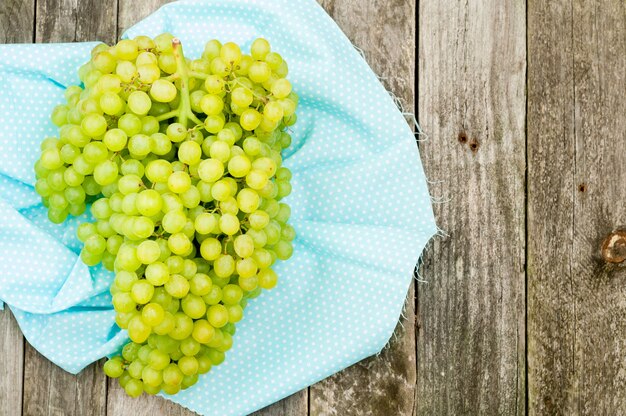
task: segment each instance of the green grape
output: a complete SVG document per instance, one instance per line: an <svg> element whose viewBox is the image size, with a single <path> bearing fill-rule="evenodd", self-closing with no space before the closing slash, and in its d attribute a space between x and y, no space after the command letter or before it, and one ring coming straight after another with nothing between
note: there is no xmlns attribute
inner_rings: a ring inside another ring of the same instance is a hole
<svg viewBox="0 0 626 416"><path fill-rule="evenodd" d="M106 132L107 128L107 124L106 120L102 115L96 114L87 114L83 119L81 123L81 129L84 134L90 137L97 137L102 136Z"/></svg>
<svg viewBox="0 0 626 416"><path fill-rule="evenodd" d="M251 162L247 157L243 155L238 155L240 156L235 156L230 159L228 163L228 170L230 174L234 177L238 178L245 177L249 173L252 166Z"/></svg>
<svg viewBox="0 0 626 416"><path fill-rule="evenodd" d="M264 60L267 55L270 51L270 45L268 41L262 38L258 38L253 41L251 48L251 53L252 57L256 60Z"/></svg>
<svg viewBox="0 0 626 416"><path fill-rule="evenodd" d="M146 176L150 181L154 183L158 182L161 183L167 182L168 178L173 172L171 164L165 160L159 159L149 162L146 167L145 172Z"/></svg>
<svg viewBox="0 0 626 416"><path fill-rule="evenodd" d="M144 322L141 317L133 317L130 321L128 325L128 335L132 341L138 343L142 343L146 341L151 332L150 326Z"/></svg>
<svg viewBox="0 0 626 416"><path fill-rule="evenodd" d="M203 299L207 305L213 305L217 304L221 301L222 297L222 291L220 286L213 284L208 294L203 296Z"/></svg>
<svg viewBox="0 0 626 416"><path fill-rule="evenodd" d="M120 271L116 273L115 284L122 290L126 292L130 291L133 285L138 279L137 273L132 272L124 271ZM119 246L118 249L119 251Z"/></svg>
<svg viewBox="0 0 626 416"><path fill-rule="evenodd" d="M124 108L125 102L120 97L117 93L111 92L104 92L100 98L99 103L100 107L105 114L111 115L115 115L121 112Z"/></svg>
<svg viewBox="0 0 626 416"><path fill-rule="evenodd" d="M156 117L150 116L146 116L141 119L142 125L142 133L150 136L159 132L160 126L159 122ZM152 143L153 147L154 149L154 143Z"/></svg>
<svg viewBox="0 0 626 416"><path fill-rule="evenodd" d="M238 304L241 300L243 296L243 292L241 288L237 285L231 284L227 284L222 290L222 302L226 305L233 305Z"/></svg>
<svg viewBox="0 0 626 416"><path fill-rule="evenodd" d="M181 306L185 314L193 319L198 319L203 316L206 312L206 307L204 302L201 297L191 294L189 294L183 298L181 302Z"/></svg>
<svg viewBox="0 0 626 416"><path fill-rule="evenodd" d="M113 183L117 180L118 174L118 165L114 162L110 160L106 160L97 164L94 169L93 175L94 179L99 185L103 186L108 185Z"/></svg>
<svg viewBox="0 0 626 416"><path fill-rule="evenodd" d="M207 354L213 365L218 365L222 363L225 359L225 354L222 352L211 348Z"/></svg>
<svg viewBox="0 0 626 416"><path fill-rule="evenodd" d="M136 379L132 379L128 381L124 387L126 393L131 397L135 398L140 396L143 392L143 384L140 380Z"/></svg>
<svg viewBox="0 0 626 416"><path fill-rule="evenodd" d="M196 355L200 352L201 348L201 344L192 337L190 337L180 342L180 350L185 356L192 357Z"/></svg>
<svg viewBox="0 0 626 416"><path fill-rule="evenodd" d="M175 233L170 236L168 240L168 247L174 254L183 255L188 252L192 245L191 241L189 239L185 234L181 233Z"/></svg>
<svg viewBox="0 0 626 416"><path fill-rule="evenodd" d="M227 235L233 235L237 233L240 229L240 222L237 216L230 213L225 213L220 217L219 222L219 227L222 232Z"/></svg>
<svg viewBox="0 0 626 416"><path fill-rule="evenodd" d="M187 279L181 275L177 274L173 274L168 281L164 285L165 289L172 297L180 299L187 295L190 287L189 283Z"/></svg>
<svg viewBox="0 0 626 416"><path fill-rule="evenodd" d="M292 256L293 252L293 247L290 241L280 240L274 247L274 251L278 259L283 260L287 260Z"/></svg>
<svg viewBox="0 0 626 416"><path fill-rule="evenodd" d="M136 134L131 137L128 142L128 149L132 155L139 157L143 157L149 154L151 150L151 137L144 134Z"/></svg>
<svg viewBox="0 0 626 416"><path fill-rule="evenodd" d="M238 304L234 305L231 305L227 306L228 313L229 317L229 324L234 324L242 320L243 318L243 313L244 315L243 308Z"/></svg>
<svg viewBox="0 0 626 416"><path fill-rule="evenodd" d="M218 239L212 238L206 238L201 244L200 249L200 253L203 258L207 260L212 261L218 259L222 251L222 246Z"/></svg>
<svg viewBox="0 0 626 416"><path fill-rule="evenodd" d="M202 153L201 147L198 143L191 141L184 141L180 146L178 152L178 157L180 161L188 165L194 165L200 162L200 160Z"/></svg>
<svg viewBox="0 0 626 416"><path fill-rule="evenodd" d="M182 372L179 368L177 364L171 363L163 371L163 382L167 385L174 386L178 385L182 383L183 376L184 376Z"/></svg>
<svg viewBox="0 0 626 416"><path fill-rule="evenodd" d="M173 101L177 94L177 90L173 83L162 79L160 79L155 81L152 85L150 89L150 94L153 99L158 102L169 102Z"/></svg>
<svg viewBox="0 0 626 416"><path fill-rule="evenodd" d="M193 320L188 316L181 312L179 312L174 315L175 327L169 334L170 337L176 340L182 340L190 336L193 330Z"/></svg>
<svg viewBox="0 0 626 416"><path fill-rule="evenodd" d="M275 287L277 283L277 275L272 269L268 268L267 269L263 269L258 272L259 286L264 289L271 289Z"/></svg>
<svg viewBox="0 0 626 416"><path fill-rule="evenodd" d="M165 311L164 318L160 324L152 328L155 334L161 335L165 335L170 333L175 327L175 321L174 317L170 311Z"/></svg>
<svg viewBox="0 0 626 416"><path fill-rule="evenodd" d="M195 375L198 371L198 363L195 357L191 356L183 356L178 362L179 368L184 375L188 375L190 376Z"/></svg>
<svg viewBox="0 0 626 416"><path fill-rule="evenodd" d="M138 194L135 202L138 212L142 215L150 217L158 214L161 210L163 206L163 202L160 195L156 190L148 189L143 191Z"/></svg>
<svg viewBox="0 0 626 416"><path fill-rule="evenodd" d="M155 369L149 366L145 366L142 371L142 379L144 383L150 386L155 387L160 386L163 380L162 372Z"/></svg>
<svg viewBox="0 0 626 416"><path fill-rule="evenodd" d="M191 179L188 173L183 171L178 171L171 174L168 179L168 187L172 192L177 193L182 193L187 191L191 186Z"/></svg>
<svg viewBox="0 0 626 416"><path fill-rule="evenodd" d="M84 243L84 249L93 254L102 254L106 249L106 240L101 235L97 234L92 234Z"/></svg>
<svg viewBox="0 0 626 416"><path fill-rule="evenodd" d="M203 296L208 294L212 287L212 282L210 278L206 274L202 273L197 273L189 280L190 286L190 292L195 295L199 296Z"/></svg>
<svg viewBox="0 0 626 416"><path fill-rule="evenodd" d="M259 268L253 258L246 258L242 259L236 261L236 270L240 277L244 278L248 278L254 276Z"/></svg>
<svg viewBox="0 0 626 416"><path fill-rule="evenodd" d="M207 313L207 318L210 325L216 328L220 328L228 323L228 311L224 305L218 304L217 305L213 305L208 308Z"/></svg>
<svg viewBox="0 0 626 416"><path fill-rule="evenodd" d="M124 372L123 362L119 357L115 357L110 359L104 364L103 369L106 375L112 378L117 378L121 377Z"/></svg>
<svg viewBox="0 0 626 416"><path fill-rule="evenodd" d="M115 47L116 55L119 59L131 61L137 58L139 52L137 43L133 40L120 40Z"/></svg>
<svg viewBox="0 0 626 416"><path fill-rule="evenodd" d="M163 370L168 366L170 362L170 358L168 354L158 349L155 349L150 352L148 359L148 363L150 367L158 371Z"/></svg>
<svg viewBox="0 0 626 416"><path fill-rule="evenodd" d="M201 355L197 357L198 363L198 374L204 374L208 373L211 369L212 367L212 363L209 357L205 355Z"/></svg>
<svg viewBox="0 0 626 416"><path fill-rule="evenodd" d="M141 347L141 345L133 342L130 342L123 347L122 352L122 356L125 360L130 362L135 361L138 357L138 352Z"/></svg>
<svg viewBox="0 0 626 416"><path fill-rule="evenodd" d="M217 115L221 114L224 108L224 103L221 97L217 95L213 94L205 94L201 99L199 103L200 110L207 115Z"/></svg>
<svg viewBox="0 0 626 416"><path fill-rule="evenodd" d="M132 285L131 292L131 296L134 301L139 304L145 304L149 302L152 297L154 293L154 286L145 280L139 280Z"/></svg>
<svg viewBox="0 0 626 416"><path fill-rule="evenodd" d="M206 91L210 94L221 94L225 88L225 84L224 79L218 76L214 75L209 75L205 80L204 84Z"/></svg>
<svg viewBox="0 0 626 416"><path fill-rule="evenodd" d="M152 240L145 240L137 246L136 253L138 260L145 264L150 264L155 262L159 259L161 254L159 245L156 241Z"/></svg>
<svg viewBox="0 0 626 416"><path fill-rule="evenodd" d="M270 78L271 74L271 68L266 62L260 61L254 61L250 66L248 71L248 75L251 80L256 83L260 84L266 82Z"/></svg>
<svg viewBox="0 0 626 416"><path fill-rule="evenodd" d="M204 235L209 234L215 229L218 224L218 221L215 216L209 213L204 212L195 217L194 223L194 227L197 232Z"/></svg>

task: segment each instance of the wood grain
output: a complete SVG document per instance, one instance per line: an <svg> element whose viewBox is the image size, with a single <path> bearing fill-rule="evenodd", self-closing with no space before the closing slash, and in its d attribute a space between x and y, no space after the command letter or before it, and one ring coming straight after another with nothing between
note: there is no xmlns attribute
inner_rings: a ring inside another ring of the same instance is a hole
<svg viewBox="0 0 626 416"><path fill-rule="evenodd" d="M23 411L24 415L74 415L78 416L87 415L94 416L106 414L106 378L99 363L86 368L77 376L67 373L54 365L27 344L25 348L24 383ZM38 0L36 7L35 38L37 42L64 42L100 40L110 43L115 37L117 5L116 0Z"/></svg>
<svg viewBox="0 0 626 416"><path fill-rule="evenodd" d="M161 397L154 396L150 396L146 394L134 399L128 396L120 386L117 380L109 379L108 383L107 412L107 416L155 416L159 415L176 416L193 416L197 414L190 411L181 406Z"/></svg>
<svg viewBox="0 0 626 416"><path fill-rule="evenodd" d="M36 42L68 42L101 41L110 44L116 39L117 15L117 0L36 0Z"/></svg>
<svg viewBox="0 0 626 416"><path fill-rule="evenodd" d="M0 43L27 43L33 41L34 26L33 22L34 18L34 0L3 0L0 4Z"/></svg>
<svg viewBox="0 0 626 416"><path fill-rule="evenodd" d="M85 415L96 416L106 414L106 380L100 364L94 364L88 367L76 376L65 372L50 362L29 345L27 345L25 356L24 381L24 393L23 414L35 416L54 415L81 416Z"/></svg>
<svg viewBox="0 0 626 416"><path fill-rule="evenodd" d="M0 312L0 415L20 414L22 410L22 397L24 362L24 339L15 320L6 304L5 309ZM7 43L21 43L32 42L34 33L34 1L10 0L3 0L0 4L0 44Z"/></svg>
<svg viewBox="0 0 626 416"><path fill-rule="evenodd" d="M253 413L251 416L308 416L308 389L303 389L303 390L292 395L282 400Z"/></svg>
<svg viewBox="0 0 626 416"><path fill-rule="evenodd" d="M604 263L599 252L602 239L613 230L626 225L626 105L624 101L626 53L626 4L620 0L604 1L597 3L558 1L547 3L530 0L528 10L528 233L528 356L529 414L580 415L623 414L626 404L626 268Z"/></svg>
<svg viewBox="0 0 626 416"><path fill-rule="evenodd" d="M20 414L22 407L22 390L23 376L24 354L24 344L23 337L16 322L9 309L5 306L5 310L0 311L0 415Z"/></svg>
<svg viewBox="0 0 626 416"><path fill-rule="evenodd" d="M162 6L172 1L173 0L147 0L139 2L130 0L119 0L119 6L117 26L117 37L121 36L123 32L141 20L154 12Z"/></svg>
<svg viewBox="0 0 626 416"><path fill-rule="evenodd" d="M412 413L415 399L416 368L415 359L415 331L414 292L411 288L405 310L405 318L398 327L390 344L381 354L361 362L315 385L310 387L310 414L323 416L374 415L408 415ZM415 63L415 17L416 9L414 0L394 0L385 2L384 8L378 1L334 0L321 0L321 4L356 46L363 50L365 57L375 73L379 75L386 88L399 98L405 108L412 109L414 105Z"/></svg>
<svg viewBox="0 0 626 416"><path fill-rule="evenodd" d="M447 2L428 0L419 2L418 119L430 138L419 145L433 196L449 201L434 204L438 225L450 235L445 238L436 238L426 252L421 273L429 282L418 285L417 382L417 399L415 413L419 415L523 415L525 411L525 285L524 264L525 236L524 229L525 207L525 6L523 1Z"/></svg>

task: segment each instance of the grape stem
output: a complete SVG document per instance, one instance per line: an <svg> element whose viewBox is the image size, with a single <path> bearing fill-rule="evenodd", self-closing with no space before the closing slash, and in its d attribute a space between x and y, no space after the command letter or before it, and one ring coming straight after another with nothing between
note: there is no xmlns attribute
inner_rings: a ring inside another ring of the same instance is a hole
<svg viewBox="0 0 626 416"><path fill-rule="evenodd" d="M157 121L161 121L169 119L179 115L179 109L177 109L163 114L156 117Z"/></svg>
<svg viewBox="0 0 626 416"><path fill-rule="evenodd" d="M187 127L188 118L195 118L192 113L190 104L189 81L188 71L183 52L182 44L178 38L173 38L172 43L173 52L177 66L177 73L180 77L180 84L181 98L178 110L179 111L178 118L178 122L186 127Z"/></svg>

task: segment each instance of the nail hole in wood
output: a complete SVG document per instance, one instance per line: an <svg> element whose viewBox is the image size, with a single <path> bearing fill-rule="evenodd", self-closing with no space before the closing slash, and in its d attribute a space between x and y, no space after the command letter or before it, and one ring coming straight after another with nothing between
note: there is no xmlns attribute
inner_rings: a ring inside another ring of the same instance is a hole
<svg viewBox="0 0 626 416"><path fill-rule="evenodd" d="M478 151L480 145L478 140L475 138L473 138L469 143L470 150L475 153Z"/></svg>
<svg viewBox="0 0 626 416"><path fill-rule="evenodd" d="M458 139L459 143L463 144L467 143L468 139L467 134L464 132L462 132L458 134Z"/></svg>
<svg viewBox="0 0 626 416"><path fill-rule="evenodd" d="M581 183L578 187L579 192L583 193L586 192L587 189L587 185L585 183Z"/></svg>

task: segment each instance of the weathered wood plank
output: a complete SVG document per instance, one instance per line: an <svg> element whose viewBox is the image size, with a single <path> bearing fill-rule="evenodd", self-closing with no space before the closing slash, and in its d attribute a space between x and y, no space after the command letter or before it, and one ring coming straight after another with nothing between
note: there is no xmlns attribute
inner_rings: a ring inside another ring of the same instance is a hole
<svg viewBox="0 0 626 416"><path fill-rule="evenodd" d="M465 415L480 414L523 415L525 411L525 276L524 272L525 164L525 1L448 2L427 0L419 2L418 45L418 118L429 137L420 147L432 194L450 201L434 205L438 225L450 235L446 238L436 238L425 253L422 273L429 283L418 285L417 322L417 399L415 413L419 415Z"/></svg>
<svg viewBox="0 0 626 416"><path fill-rule="evenodd" d="M308 389L304 389L280 401L258 411L252 414L251 416L304 416L308 415Z"/></svg>
<svg viewBox="0 0 626 416"><path fill-rule="evenodd" d="M119 6L117 28L118 28L117 32L118 38L126 30L147 16L154 12L160 7L172 1L173 0L147 0L139 2L128 0L119 0Z"/></svg>
<svg viewBox="0 0 626 416"><path fill-rule="evenodd" d="M404 319L398 327L390 345L380 354L355 365L315 385L310 388L310 415L409 415L413 411L415 396L416 367L415 360L415 329L414 292L410 290ZM373 0L364 1L346 0L320 0L321 4L334 19L355 45L362 49L369 64L381 78L386 88L399 98L405 108L412 110L414 105L415 65L415 24L416 2L412 0L395 0L385 2L384 6Z"/></svg>
<svg viewBox="0 0 626 416"><path fill-rule="evenodd" d="M24 339L15 320L5 304L5 310L0 312L0 415L20 414L22 409L22 393L24 361ZM34 1L5 0L0 3L0 43L21 43L32 42L34 31Z"/></svg>
<svg viewBox="0 0 626 416"><path fill-rule="evenodd" d="M3 0L0 4L0 43L25 43L32 42L33 38L34 0Z"/></svg>
<svg viewBox="0 0 626 416"><path fill-rule="evenodd" d="M528 14L528 311L528 356L529 414L580 415L621 414L626 407L626 268L603 262L599 248L604 237L617 227L626 225L626 104L624 100L626 53L626 4L621 0L610 0L597 3L562 1L545 2L529 1Z"/></svg>
<svg viewBox="0 0 626 416"><path fill-rule="evenodd" d="M79 416L86 415L105 415L106 382L101 366L96 364L88 367L76 376L65 372L42 356L28 344L26 347L24 373L24 393L23 414L32 416L55 415Z"/></svg>
<svg viewBox="0 0 626 416"><path fill-rule="evenodd" d="M36 17L36 42L65 42L102 41L110 44L116 38L117 16L117 0L37 0L36 6L37 10Z"/></svg>
<svg viewBox="0 0 626 416"><path fill-rule="evenodd" d="M52 364L29 345L26 345L25 350L23 411L25 415L104 415L106 411L106 380L100 364L89 366L77 376L67 373ZM117 6L116 0L38 0L35 27L35 38L37 42L65 42L99 40L110 42L115 38Z"/></svg>
<svg viewBox="0 0 626 416"><path fill-rule="evenodd" d="M109 379L107 403L107 416L154 416L158 415L177 416L195 416L196 414L170 401L160 397L144 394L138 398L134 399L128 396L120 386L117 380Z"/></svg>
<svg viewBox="0 0 626 416"><path fill-rule="evenodd" d="M16 322L8 308L5 307L5 311L0 311L0 415L20 414L22 407L22 389L24 357L24 346L23 337Z"/></svg>

